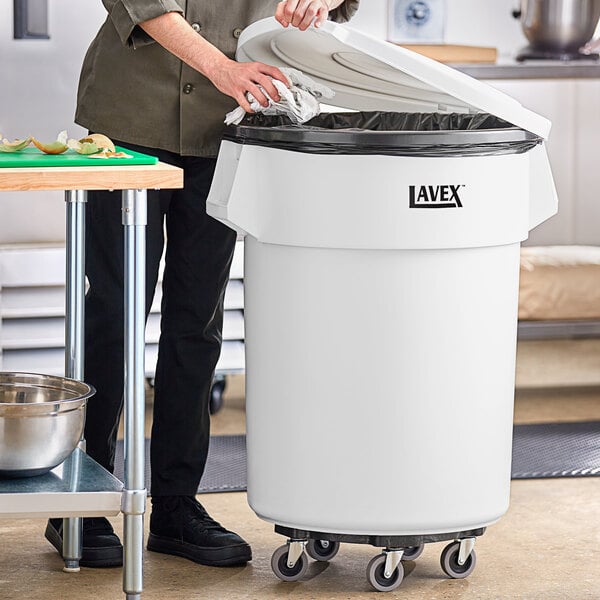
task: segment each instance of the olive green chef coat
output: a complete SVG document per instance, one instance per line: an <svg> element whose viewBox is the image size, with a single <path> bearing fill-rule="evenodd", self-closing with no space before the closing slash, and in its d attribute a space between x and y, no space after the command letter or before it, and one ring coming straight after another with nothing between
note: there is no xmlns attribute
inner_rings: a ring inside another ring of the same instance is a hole
<svg viewBox="0 0 600 600"><path fill-rule="evenodd" d="M235 100L219 92L207 78L178 59L153 40L139 27L140 23L169 12L180 12L197 32L231 58L235 56L237 41L244 27L260 19L274 15L278 1L274 0L102 0L109 14L88 50L83 63L79 85L75 122L89 130L104 134L114 139L191 156L217 156L225 114L237 106ZM357 9L359 0L348 0L330 13L330 18L339 22L347 21Z"/></svg>

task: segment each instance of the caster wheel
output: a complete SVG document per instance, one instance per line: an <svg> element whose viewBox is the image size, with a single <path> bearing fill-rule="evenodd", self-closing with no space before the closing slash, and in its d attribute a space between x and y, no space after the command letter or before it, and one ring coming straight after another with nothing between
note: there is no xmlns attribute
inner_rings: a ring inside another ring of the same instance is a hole
<svg viewBox="0 0 600 600"><path fill-rule="evenodd" d="M411 560L413 561L420 557L424 550L425 544L421 544L419 545L405 548L403 553L402 560Z"/></svg>
<svg viewBox="0 0 600 600"><path fill-rule="evenodd" d="M334 558L337 554L340 548L340 543L331 541L310 539L307 544L306 551L309 556L315 560L320 561L328 561Z"/></svg>
<svg viewBox="0 0 600 600"><path fill-rule="evenodd" d="M367 567L367 580L375 590L383 592L391 591L399 587L402 582L404 575L404 569L401 562L389 578L385 578L385 569L386 557L384 553L373 558L369 563Z"/></svg>
<svg viewBox="0 0 600 600"><path fill-rule="evenodd" d="M301 579L307 571L309 563L304 551L296 563L291 569L287 564L289 548L287 544L277 549L272 555L271 564L272 569L276 576L283 581L293 582Z"/></svg>
<svg viewBox="0 0 600 600"><path fill-rule="evenodd" d="M225 379L218 379L213 382L210 393L209 406L209 410L210 414L215 414L220 411L223 405L223 395L225 388Z"/></svg>
<svg viewBox="0 0 600 600"><path fill-rule="evenodd" d="M451 578L458 579L465 578L471 574L475 568L476 564L476 555L473 549L471 553L463 565L458 564L458 560L460 545L458 542L453 542L445 547L441 554L440 561L441 567L445 574Z"/></svg>

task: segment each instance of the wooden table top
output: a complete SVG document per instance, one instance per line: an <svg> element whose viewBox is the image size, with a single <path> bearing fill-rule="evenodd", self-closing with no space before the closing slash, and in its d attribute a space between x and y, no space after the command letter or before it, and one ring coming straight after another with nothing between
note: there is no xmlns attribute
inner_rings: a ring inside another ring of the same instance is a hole
<svg viewBox="0 0 600 600"><path fill-rule="evenodd" d="M136 189L170 189L183 187L183 169L160 162L152 165L71 167L38 167L0 168L0 191L39 191L62 190L113 190Z"/></svg>

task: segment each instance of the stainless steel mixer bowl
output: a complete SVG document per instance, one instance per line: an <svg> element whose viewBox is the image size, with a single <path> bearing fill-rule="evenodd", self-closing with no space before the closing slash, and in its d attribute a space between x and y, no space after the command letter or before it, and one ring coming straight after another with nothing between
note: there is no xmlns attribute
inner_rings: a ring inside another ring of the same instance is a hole
<svg viewBox="0 0 600 600"><path fill-rule="evenodd" d="M531 48L543 51L566 52L575 52L589 41L593 36L600 17L600 0L521 0L520 9L516 15L520 18L523 31L530 43Z"/></svg>
<svg viewBox="0 0 600 600"><path fill-rule="evenodd" d="M86 400L96 392L91 386L82 382L60 377L26 373L0 372L0 477L25 477L44 474L65 460L77 445L83 432Z"/></svg>

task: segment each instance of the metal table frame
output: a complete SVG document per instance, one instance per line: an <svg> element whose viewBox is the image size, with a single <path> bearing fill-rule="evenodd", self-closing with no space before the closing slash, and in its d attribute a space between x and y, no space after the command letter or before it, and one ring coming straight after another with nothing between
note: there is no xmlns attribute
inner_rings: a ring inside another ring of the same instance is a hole
<svg viewBox="0 0 600 600"><path fill-rule="evenodd" d="M125 469L124 486L120 493L120 510L124 516L124 553L123 590L128 600L139 600L143 587L143 554L144 532L143 518L146 504L144 445L144 399L145 259L145 232L147 217L146 188L182 188L183 176L181 169L160 163L158 165L142 166L43 168L0 168L0 191L65 190L66 210L66 244L67 254L66 287L65 376L82 381L84 368L85 223L86 189L122 189L122 223L124 227L125 273L124 303L125 315L124 414L125 421L124 446ZM83 495L76 485L70 492L58 494L45 488L32 489L32 480L15 480L16 483L0 482L0 517L36 516L40 517L65 516L63 554L66 571L78 571L81 554L81 517L119 514L113 509L114 482L112 495L100 489L87 495L86 503L78 503L77 495ZM77 483L88 464L100 471L99 467L77 449L68 461L71 479ZM56 512L65 498L70 502L69 506ZM48 503L46 508L37 505L37 498Z"/></svg>

